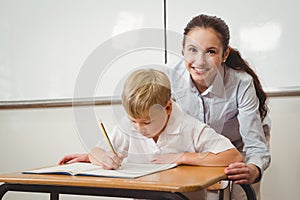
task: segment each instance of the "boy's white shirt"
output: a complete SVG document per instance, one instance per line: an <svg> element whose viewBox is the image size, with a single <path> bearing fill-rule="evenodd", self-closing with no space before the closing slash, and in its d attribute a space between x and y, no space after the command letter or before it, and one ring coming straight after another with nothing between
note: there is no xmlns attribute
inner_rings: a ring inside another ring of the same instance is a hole
<svg viewBox="0 0 300 200"><path fill-rule="evenodd" d="M128 118L124 117L114 128L112 132L109 136L116 151L121 153L127 158L127 162L140 163L150 163L152 158L156 154L174 153L193 152L205 152L218 153L235 147L232 144L229 139L215 132L212 128L183 112L181 108L173 101L172 111L166 127L159 137L156 144L152 138L148 138L142 135L133 128ZM110 151L104 138L98 142L97 147Z"/></svg>

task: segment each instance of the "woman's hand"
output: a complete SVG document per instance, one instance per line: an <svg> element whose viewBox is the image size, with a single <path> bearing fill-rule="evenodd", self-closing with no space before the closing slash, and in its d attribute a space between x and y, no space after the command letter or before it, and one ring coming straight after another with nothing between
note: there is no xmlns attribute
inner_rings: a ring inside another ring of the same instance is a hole
<svg viewBox="0 0 300 200"><path fill-rule="evenodd" d="M59 162L59 165L70 163L81 162L90 162L88 155L89 154L70 154L72 155L67 155L62 158Z"/></svg>
<svg viewBox="0 0 300 200"><path fill-rule="evenodd" d="M258 168L253 164L249 164L247 166L245 163L241 162L234 162L236 163L232 163L224 170L229 179L234 181L234 183L239 184L251 184L260 176L260 172Z"/></svg>

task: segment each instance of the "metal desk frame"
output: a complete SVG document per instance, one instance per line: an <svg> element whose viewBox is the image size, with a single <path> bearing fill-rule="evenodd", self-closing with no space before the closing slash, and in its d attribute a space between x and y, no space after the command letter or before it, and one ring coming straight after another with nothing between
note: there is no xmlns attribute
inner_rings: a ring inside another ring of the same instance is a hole
<svg viewBox="0 0 300 200"><path fill-rule="evenodd" d="M74 186L49 185L29 184L5 183L0 186L0 199L2 199L5 194L9 191L27 192L44 193L50 193L50 200L59 200L59 194L85 195L94 196L107 196L114 197L137 198L146 198L156 200L156 199L169 200L187 200L187 197L180 193L174 192L176 193L160 191L138 190L129 189L109 188L90 187ZM254 191L251 185L240 185L245 192L248 200L256 200L256 196Z"/></svg>

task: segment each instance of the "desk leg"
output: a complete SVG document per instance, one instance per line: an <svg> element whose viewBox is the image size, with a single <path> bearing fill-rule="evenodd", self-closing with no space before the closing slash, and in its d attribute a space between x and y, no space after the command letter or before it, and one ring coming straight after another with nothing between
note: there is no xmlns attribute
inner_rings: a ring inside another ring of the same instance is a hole
<svg viewBox="0 0 300 200"><path fill-rule="evenodd" d="M50 195L50 200L59 200L59 193L55 192L51 192Z"/></svg>
<svg viewBox="0 0 300 200"><path fill-rule="evenodd" d="M0 199L4 198L3 197L9 189L7 188L6 184L2 184L0 187Z"/></svg>
<svg viewBox="0 0 300 200"><path fill-rule="evenodd" d="M5 194L9 191L13 191L30 192L35 192L46 193L50 193L50 200L59 200L59 193L55 191L47 191L47 189L40 188L35 186L30 185L14 184L5 184L5 183L0 186L0 200L2 199Z"/></svg>
<svg viewBox="0 0 300 200"><path fill-rule="evenodd" d="M103 196L118 197L133 198L137 198L144 199L144 198L156 200L156 199L165 200L187 200L189 199L180 193L176 193L157 191L137 190L129 189L107 188L82 187L70 186L43 185L18 184L9 183L5 183L0 186L0 200L1 200L7 191L31 192L38 193L50 193L50 200L59 200L59 194L85 195L92 196Z"/></svg>

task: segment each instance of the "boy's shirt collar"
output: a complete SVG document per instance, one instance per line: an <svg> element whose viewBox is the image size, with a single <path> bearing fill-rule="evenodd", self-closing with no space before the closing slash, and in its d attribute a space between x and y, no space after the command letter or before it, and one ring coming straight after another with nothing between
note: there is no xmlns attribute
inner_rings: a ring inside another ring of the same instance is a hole
<svg viewBox="0 0 300 200"><path fill-rule="evenodd" d="M183 112L182 110L176 102L172 101L172 110L168 120L166 128L165 128L161 134L179 134L181 129L181 123L183 114L181 113Z"/></svg>

